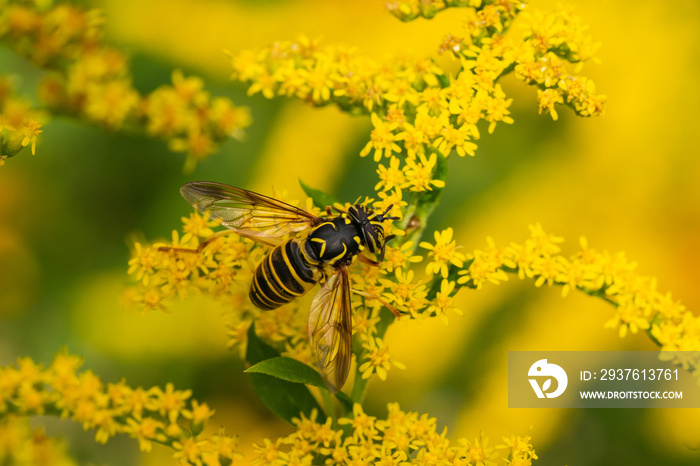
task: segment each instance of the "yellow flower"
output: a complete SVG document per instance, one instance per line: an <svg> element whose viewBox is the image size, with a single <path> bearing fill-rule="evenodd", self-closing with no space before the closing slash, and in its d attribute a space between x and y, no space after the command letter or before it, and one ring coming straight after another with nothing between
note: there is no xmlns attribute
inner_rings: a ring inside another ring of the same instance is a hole
<svg viewBox="0 0 700 466"><path fill-rule="evenodd" d="M0 422L0 454L5 464L40 464L62 466L73 466L79 464L66 453L66 447L60 440L49 437L43 428L31 428L28 418L14 415L3 416Z"/></svg>
<svg viewBox="0 0 700 466"><path fill-rule="evenodd" d="M282 437L274 443L265 437L262 445L253 444L253 448L257 454L257 458L254 460L254 464L276 464L281 457L282 453L279 448L282 443Z"/></svg>
<svg viewBox="0 0 700 466"><path fill-rule="evenodd" d="M140 102L140 96L133 88L130 83L123 80L114 80L104 83L90 83L87 88L85 94L84 111L87 118L91 120L104 125L111 129L115 129L121 127L124 121L135 113Z"/></svg>
<svg viewBox="0 0 700 466"><path fill-rule="evenodd" d="M44 415L45 410L45 405L50 399L49 394L36 389L32 385L24 384L20 385L18 389L19 401L15 403L20 413Z"/></svg>
<svg viewBox="0 0 700 466"><path fill-rule="evenodd" d="M434 87L427 87L419 94L419 108L424 109L427 113L432 115L436 114L440 114L447 110L449 106L446 93L442 92L442 89Z"/></svg>
<svg viewBox="0 0 700 466"><path fill-rule="evenodd" d="M185 77L181 70L174 70L172 74L172 88L176 95L186 103L194 102L202 98L204 83L202 79L197 77Z"/></svg>
<svg viewBox="0 0 700 466"><path fill-rule="evenodd" d="M432 175L437 159L436 153L431 154L430 158L426 159L425 154L420 153L419 160L413 159L407 159L406 178L411 187L411 191L421 191L432 190L432 186L443 188L445 184L444 180L432 179Z"/></svg>
<svg viewBox="0 0 700 466"><path fill-rule="evenodd" d="M329 419L323 424L316 423L314 414L309 418L294 419L296 431L275 441L264 439L263 444L253 446L258 456L253 460L253 464L340 464L347 465L386 464L407 464L411 460L417 464L477 464L492 466L497 459L509 464L516 458L519 465L521 460L536 458L528 437L514 437L505 441L510 444L496 447L507 451L501 456L488 445L488 439L481 435L472 442L460 438L459 446L452 446L447 436L447 428L437 432L437 419L426 414L402 411L397 403L389 403L386 418L382 419L366 414L360 403L355 403L350 416L338 418L338 424L343 429L333 430Z"/></svg>
<svg viewBox="0 0 700 466"><path fill-rule="evenodd" d="M423 257L418 255L413 255L413 249L414 243L411 241L407 241L397 248L389 246L386 247L385 256L382 265L383 268L390 272L400 267L407 267L412 263L416 263L422 261Z"/></svg>
<svg viewBox="0 0 700 466"><path fill-rule="evenodd" d="M220 427L217 435L212 435L210 442L214 451L219 457L230 460L242 459L243 455L238 452L238 436L227 436L223 427ZM212 464L205 461L206 464Z"/></svg>
<svg viewBox="0 0 700 466"><path fill-rule="evenodd" d="M423 153L425 149L425 144L428 142L423 131L419 129L407 122L404 122L401 126L403 130L396 135L396 140L402 141L408 158L414 158L419 153Z"/></svg>
<svg viewBox="0 0 700 466"><path fill-rule="evenodd" d="M235 106L229 99L221 97L215 97L211 103L211 110L209 115L217 137L219 138L232 137L241 140L244 136L244 129L252 124L252 118L248 108Z"/></svg>
<svg viewBox="0 0 700 466"><path fill-rule="evenodd" d="M371 113L371 120L374 127L371 133L370 140L362 150L360 156L364 157L374 150L374 161L377 162L383 157L390 158L392 154L401 152L401 148L394 142L398 139L393 132L397 125L396 123L388 123L381 119L376 113Z"/></svg>
<svg viewBox="0 0 700 466"><path fill-rule="evenodd" d="M77 381L76 372L83 363L83 358L69 354L64 350L56 354L51 365L51 370L53 373L53 380L56 385L61 388L72 386Z"/></svg>
<svg viewBox="0 0 700 466"><path fill-rule="evenodd" d="M470 141L472 131L472 127L466 124L456 128L449 124L442 130L441 135L433 143L444 156L448 157L454 148L460 157L464 157L467 154L474 157L477 146Z"/></svg>
<svg viewBox="0 0 700 466"><path fill-rule="evenodd" d="M167 417L173 424L181 414L181 410L185 407L185 402L191 395L191 390L179 391L175 390L172 383L167 383L165 392L157 388L155 392L154 407L160 414Z"/></svg>
<svg viewBox="0 0 700 466"><path fill-rule="evenodd" d="M558 118L558 114L553 105L563 103L562 91L555 89L537 90L537 98L539 105L539 113L546 112L550 113L552 119L556 121Z"/></svg>
<svg viewBox="0 0 700 466"><path fill-rule="evenodd" d="M311 91L311 98L314 103L320 104L329 101L331 97L331 91L332 83L330 79L331 69L331 64L326 60L317 60L311 68L303 70L299 70L299 79L306 83L309 87Z"/></svg>
<svg viewBox="0 0 700 466"><path fill-rule="evenodd" d="M43 114L31 108L30 104L18 98L14 93L14 87L7 78L0 77L0 155L3 164L5 159L13 156L20 152L23 148L31 145L31 153L35 154L38 135L42 132L41 125L38 121L46 118Z"/></svg>
<svg viewBox="0 0 700 466"><path fill-rule="evenodd" d="M420 135L426 140L432 140L439 136L442 130L449 122L449 112L445 111L440 113L437 115L432 115L425 105L417 106L413 132L416 134L416 138Z"/></svg>
<svg viewBox="0 0 700 466"><path fill-rule="evenodd" d="M147 418L142 420L138 420L134 418L128 418L125 432L137 440L141 451L148 452L152 449L152 440L164 441L166 439L165 435L157 433L165 429L163 423L152 418Z"/></svg>
<svg viewBox="0 0 700 466"><path fill-rule="evenodd" d="M426 273L431 274L439 274L444 278L448 278L448 265L451 264L457 267L462 267L465 256L457 251L458 247L453 239L453 229L450 227L440 232L436 231L434 234L435 241L434 245L427 242L420 242L420 247L430 250L428 256L433 258L426 268Z"/></svg>
<svg viewBox="0 0 700 466"><path fill-rule="evenodd" d="M140 293L135 297L134 302L139 303L143 306L143 311L158 310L168 313L168 307L166 303L173 295L172 291L165 292L163 289L156 286L151 287L144 287L143 289L139 289Z"/></svg>
<svg viewBox="0 0 700 466"><path fill-rule="evenodd" d="M488 245L485 249L474 251L471 263L467 270L463 270L459 272L460 277L457 283L462 284L468 283L473 287L480 290L482 286L486 281L496 284L508 280L508 276L501 267L505 265L509 265L513 262L508 261L507 252L496 246L492 238L488 236L487 241ZM528 270L530 270L528 262ZM524 274L521 278L525 278Z"/></svg>
<svg viewBox="0 0 700 466"><path fill-rule="evenodd" d="M537 459L538 458L531 443L531 439L530 435L522 437L519 435L513 435L509 437L503 437L504 444L496 445L495 449L506 449L510 450L513 460L520 459L526 460Z"/></svg>
<svg viewBox="0 0 700 466"><path fill-rule="evenodd" d="M481 432L478 438L477 436L473 441L470 441L465 438L460 439L459 442L462 446L461 450L463 453L468 464L472 464L476 466L484 466L494 464L493 460L498 456L493 447L488 447L489 439L483 436Z"/></svg>
<svg viewBox="0 0 700 466"><path fill-rule="evenodd" d="M496 123L500 121L509 124L511 124L515 121L509 116L510 112L508 108L511 104L513 99L507 99L500 85L496 84L493 90L493 94L490 99L486 99L486 105L484 109L486 115L485 119L490 122L488 130L489 134L493 133L496 126Z"/></svg>
<svg viewBox="0 0 700 466"><path fill-rule="evenodd" d="M530 268L535 276L537 277L535 281L535 286L539 287L546 283L551 286L556 278L562 275L564 265L557 257L545 256L534 259L530 267Z"/></svg>
<svg viewBox="0 0 700 466"><path fill-rule="evenodd" d="M435 316L440 316L446 325L448 322L448 318L446 314L449 311L453 311L460 316L464 314L459 309L455 307L454 296L453 298L454 292L456 286L456 282L445 279L443 279L440 285L440 289L437 293L434 302L430 307L430 311L434 313Z"/></svg>
<svg viewBox="0 0 700 466"><path fill-rule="evenodd" d="M394 360L388 352L388 348L380 338L375 338L371 337L363 344L363 348L368 351L365 362L358 368L362 374L362 378L366 379L376 372L381 380L386 380L387 371L391 368L392 365L400 369L405 369L404 365Z"/></svg>
<svg viewBox="0 0 700 466"><path fill-rule="evenodd" d="M390 159L389 167L388 168L381 164L378 165L377 172L381 181L375 186L375 190L377 190L381 187L383 191L388 191L396 188L400 189L407 186L405 174L406 166L402 168L399 167L401 161L396 157L392 155Z"/></svg>
<svg viewBox="0 0 700 466"><path fill-rule="evenodd" d="M110 437L114 436L117 432L121 432L123 428L115 419L113 410L107 409L99 409L94 412L92 417L91 426L98 428L95 434L95 441L99 443L106 443Z"/></svg>
<svg viewBox="0 0 700 466"><path fill-rule="evenodd" d="M37 2L21 5L17 4L3 5L3 15L0 19L0 29L3 40L36 65L53 73L40 83L39 92L41 99L52 112L71 115L114 129L120 129L126 126L169 139L171 148L190 152L190 158L202 158L214 152L215 146L228 137L239 137L242 130L251 123L247 109L236 108L228 99L220 97L213 100L204 89L204 81L197 77L185 77L179 70L172 74L172 86L162 86L147 96L143 96L133 87L126 55L117 49L103 44L102 19L99 12L64 3ZM11 123L2 126L13 126L19 141L4 141L7 150L0 157L14 155L19 148L31 145L33 154L40 129L39 119L29 113L21 122L10 117ZM0 103L0 121L14 105L12 98ZM0 94L7 87L0 84Z"/></svg>
<svg viewBox="0 0 700 466"><path fill-rule="evenodd" d="M371 439L375 438L377 431L376 426L375 428L376 417L367 415L364 411L360 403L354 403L352 417L350 418L340 418L338 422L339 425L350 425L353 430L353 436L355 436L366 439Z"/></svg>
<svg viewBox="0 0 700 466"><path fill-rule="evenodd" d="M215 411L210 409L206 403L200 403L196 400L192 400L192 409L188 410L186 409L182 410L182 415L186 418L191 420L196 425L200 425L204 423L210 419L213 415Z"/></svg>
<svg viewBox="0 0 700 466"><path fill-rule="evenodd" d="M172 447L177 451L173 454L173 458L183 460L190 464L201 466L202 464L201 458L202 452L201 448L204 444L202 442L198 442L191 438L184 438L180 440L173 442Z"/></svg>
<svg viewBox="0 0 700 466"><path fill-rule="evenodd" d="M85 429L95 429L95 441L103 443L116 434L124 433L137 440L142 451L149 451L153 441L172 446L176 451L175 457L185 458L193 464L200 464L226 458L231 459L241 456L235 451L238 439L225 436L222 431L210 439L199 435L212 412L205 403L189 402L190 391L175 391L170 383L164 391L157 386L148 390L139 388L133 389L124 382L105 384L91 371L76 373L83 360L63 351L56 355L52 364L47 369L28 358L20 358L14 366L0 367L0 418L7 419L8 409L33 414L57 415L81 423ZM162 418L167 416L171 422L167 425L163 424ZM0 422L0 437L2 437L2 422Z"/></svg>
<svg viewBox="0 0 700 466"><path fill-rule="evenodd" d="M639 329L647 329L651 326L647 316L641 315L639 309L631 303L626 303L617 307L616 314L614 318L608 321L605 325L606 328L614 328L619 327L619 334L620 338L624 338L627 334L628 330L633 333L637 333Z"/></svg>
<svg viewBox="0 0 700 466"><path fill-rule="evenodd" d="M395 103L389 111L387 116L389 121L395 121L402 124L405 119L405 115L402 109L406 103L414 105L418 104L420 94L412 85L412 83L402 77L398 79L394 79L386 85L387 91L382 95L386 101Z"/></svg>
<svg viewBox="0 0 700 466"><path fill-rule="evenodd" d="M391 290L383 295L394 305L401 308L406 308L414 316L427 305L425 286L424 282L419 280L414 280L414 271L410 269L406 271L402 268L395 268L395 280L384 279L380 279L381 284Z"/></svg>
<svg viewBox="0 0 700 466"><path fill-rule="evenodd" d="M181 220L183 223L183 232L192 236L204 238L214 234L212 227L216 227L218 222L209 219L193 211L188 217L182 217Z"/></svg>
<svg viewBox="0 0 700 466"><path fill-rule="evenodd" d="M23 126L19 127L17 131L22 137L21 145L25 147L31 143L31 149L32 155L35 155L36 149L36 143L38 135L43 131L39 129L42 125L30 118L25 122Z"/></svg>

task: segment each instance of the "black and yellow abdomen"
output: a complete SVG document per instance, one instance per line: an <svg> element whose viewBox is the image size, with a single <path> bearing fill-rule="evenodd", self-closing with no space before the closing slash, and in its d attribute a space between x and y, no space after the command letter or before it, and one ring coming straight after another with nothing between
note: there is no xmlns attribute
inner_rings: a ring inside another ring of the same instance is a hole
<svg viewBox="0 0 700 466"><path fill-rule="evenodd" d="M274 309L295 299L305 294L318 282L320 275L318 268L307 263L300 250L300 239L291 239L273 249L258 266L255 272L253 281L251 285L249 295L253 304L261 309L268 310Z"/></svg>
<svg viewBox="0 0 700 466"><path fill-rule="evenodd" d="M266 256L256 269L249 293L252 304L264 310L270 310L290 302L306 293L327 274L327 268L348 265L361 249L361 240L357 226L345 217L335 217L321 223L314 228L305 239L291 239L276 247Z"/></svg>

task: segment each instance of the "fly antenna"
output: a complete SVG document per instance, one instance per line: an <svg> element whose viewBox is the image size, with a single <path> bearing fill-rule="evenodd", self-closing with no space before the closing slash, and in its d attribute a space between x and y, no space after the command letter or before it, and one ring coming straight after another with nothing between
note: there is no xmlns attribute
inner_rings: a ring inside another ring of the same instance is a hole
<svg viewBox="0 0 700 466"><path fill-rule="evenodd" d="M399 220L400 218L401 217L390 216L386 216L393 207L393 205L391 205L379 216L383 219L381 220Z"/></svg>

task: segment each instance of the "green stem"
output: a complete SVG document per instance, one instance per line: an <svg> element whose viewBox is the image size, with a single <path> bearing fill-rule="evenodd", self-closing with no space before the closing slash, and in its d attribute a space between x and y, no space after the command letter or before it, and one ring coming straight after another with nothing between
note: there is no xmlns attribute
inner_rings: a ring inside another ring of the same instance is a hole
<svg viewBox="0 0 700 466"><path fill-rule="evenodd" d="M359 368L362 362L362 357L365 352L355 352L358 356L358 361L355 378L350 397L355 403L359 403L361 404L364 399L369 379L363 379L362 374ZM376 337L383 339L387 331L389 326L396 318L392 312L385 308L382 308L380 312L380 320L376 326Z"/></svg>
<svg viewBox="0 0 700 466"><path fill-rule="evenodd" d="M578 286L576 288L586 294L590 296L599 298L603 300L616 307L620 306L617 302L610 298L605 294L605 288L594 290Z"/></svg>
<svg viewBox="0 0 700 466"><path fill-rule="evenodd" d="M327 416L332 418L332 422L333 428L336 428L336 418L333 401L330 391L324 388L321 388L321 392L325 410Z"/></svg>
<svg viewBox="0 0 700 466"><path fill-rule="evenodd" d="M366 390L369 379L363 379L361 373L358 368L356 371L355 381L350 396L354 403L358 403L362 404Z"/></svg>

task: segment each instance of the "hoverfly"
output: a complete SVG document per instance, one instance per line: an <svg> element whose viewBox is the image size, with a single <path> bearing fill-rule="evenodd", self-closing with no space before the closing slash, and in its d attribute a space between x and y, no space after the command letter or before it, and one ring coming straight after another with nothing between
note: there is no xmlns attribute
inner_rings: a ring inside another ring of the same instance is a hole
<svg viewBox="0 0 700 466"><path fill-rule="evenodd" d="M249 295L253 304L262 310L270 310L290 302L306 293L318 283L322 285L311 304L308 329L312 352L325 384L334 393L344 385L349 372L352 353L352 326L350 287L348 267L357 256L361 261L378 267L383 259L386 243L391 237L385 237L382 221L399 219L387 215L390 208L380 214L363 205L357 204L344 211L335 208L338 215L333 215L330 207L326 207L326 216L316 216L304 210L266 196L220 183L199 181L186 184L180 190L182 196L200 212L242 236L273 248L256 268ZM196 251L200 251L216 237L229 231L223 231L204 241ZM309 230L306 236L296 236L285 240L284 236L290 233L298 233ZM365 252L380 254L378 262L364 255ZM384 303L396 316L401 315L388 304ZM378 297L354 291L365 296L378 299Z"/></svg>

